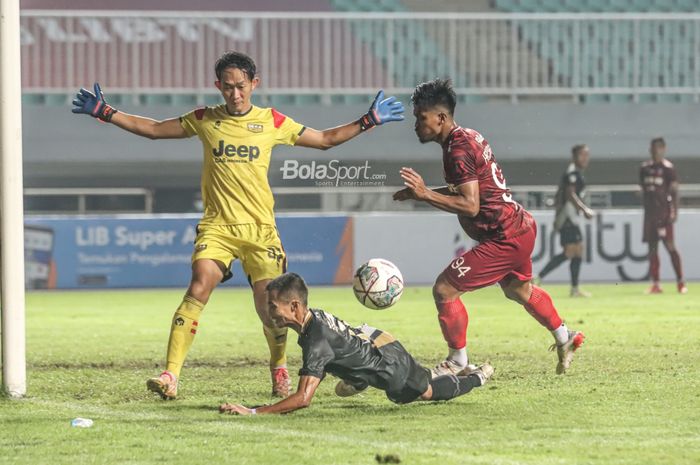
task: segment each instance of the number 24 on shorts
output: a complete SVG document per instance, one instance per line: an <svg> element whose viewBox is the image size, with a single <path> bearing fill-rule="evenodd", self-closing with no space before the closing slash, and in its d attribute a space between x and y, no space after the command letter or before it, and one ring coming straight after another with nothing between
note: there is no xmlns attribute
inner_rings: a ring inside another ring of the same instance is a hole
<svg viewBox="0 0 700 465"><path fill-rule="evenodd" d="M464 259L463 257L459 257L452 262L451 267L452 268L458 271L459 273L458 277L463 277L471 270L471 266L463 266L464 264Z"/></svg>

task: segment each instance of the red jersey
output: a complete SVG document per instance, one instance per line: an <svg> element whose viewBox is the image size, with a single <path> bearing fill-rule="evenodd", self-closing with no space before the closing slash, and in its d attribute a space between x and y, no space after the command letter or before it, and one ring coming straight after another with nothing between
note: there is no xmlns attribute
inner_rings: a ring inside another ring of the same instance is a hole
<svg viewBox="0 0 700 465"><path fill-rule="evenodd" d="M457 193L457 186L473 181L479 181L480 210L476 217L471 218L464 215L457 215L464 230L471 238L480 242L491 239L507 239L519 236L530 229L533 223L533 219L522 206L513 200L505 179L488 143L481 134L473 129L454 127L443 144L443 163L445 179L451 191Z"/></svg>
<svg viewBox="0 0 700 465"><path fill-rule="evenodd" d="M640 183L642 190L644 211L647 218L652 219L659 224L670 221L670 214L674 207L672 195L672 184L677 182L677 174L673 164L666 159L657 164L653 160L649 160L642 163L640 171Z"/></svg>

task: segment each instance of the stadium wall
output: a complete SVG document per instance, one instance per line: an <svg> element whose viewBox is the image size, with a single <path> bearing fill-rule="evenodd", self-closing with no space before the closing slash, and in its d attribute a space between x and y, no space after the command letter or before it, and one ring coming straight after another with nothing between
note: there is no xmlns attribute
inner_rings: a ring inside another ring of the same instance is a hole
<svg viewBox="0 0 700 465"><path fill-rule="evenodd" d="M407 283L424 284L432 283L440 272L454 259L475 244L463 232L454 215L437 213L414 213L410 214L388 214L359 216L355 218L355 263L358 264L371 257L380 256L392 261L401 269ZM608 210L599 212L595 219L584 226L585 255L581 273L581 281L612 282L644 281L648 279L647 245L642 242L642 228L643 214L641 210ZM683 209L675 226L675 240L682 257L686 258L683 264L686 278L690 280L700 279L700 263L696 260L689 260L695 251L694 236L700 225L700 210ZM552 230L554 211L533 211L538 227L538 238L533 254L533 273L537 273L551 257L561 251L558 237ZM670 261L665 250L660 250L662 279L667 280L674 279ZM568 267L564 265L549 275L547 282L569 282Z"/></svg>
<svg viewBox="0 0 700 465"><path fill-rule="evenodd" d="M26 220L25 253L27 263L26 282L28 288L82 288L185 287L189 280L189 264L198 216L153 216L77 217L31 217ZM430 284L450 260L472 247L473 243L463 232L453 215L434 213L332 215L324 216L278 215L278 226L287 254L289 270L302 274L311 285L349 284L356 266L373 257L383 257L399 265L408 284ZM641 241L641 211L602 211L596 219L585 226L586 256L582 270L582 281L627 282L647 279L646 247ZM552 211L535 211L539 234L533 257L535 272L559 249L558 239L551 231ZM677 223L676 242L686 258L693 250L693 234L700 226L700 210L683 210ZM700 264L695 260L685 260L686 278L700 280ZM247 279L237 262L234 267L234 278L225 285L246 286ZM662 278L671 279L671 267L666 254L662 253ZM551 274L551 282L568 280L565 266Z"/></svg>
<svg viewBox="0 0 700 465"><path fill-rule="evenodd" d="M678 165L682 183L700 178L700 159L697 146L697 129L700 125L700 115L695 105L677 104L606 104L522 103L517 105L505 104L476 104L457 107L457 121L482 132L489 141L511 184L549 184L564 171L571 145L581 142L590 144L592 159L587 178L590 183L635 183L638 179L638 162L648 158L648 143L653 136L666 136L669 157ZM197 139L152 141L129 134L114 127L70 114L69 107L42 107L26 106L23 110L24 128L25 186L30 187L109 187L198 188L200 180L201 146ZM273 186L285 186L280 169L285 159L310 160L372 161L379 172L387 172L387 185L401 185L397 168L408 162L420 169L429 183L443 183L439 148L434 144L420 145L413 132L413 119L409 114L405 123L387 125L327 152L295 147L278 147L274 153L270 171L270 181ZM367 110L363 105L312 106L286 106L280 110L310 127L323 128L351 120ZM123 110L157 118L172 117L190 111L191 107L124 107Z"/></svg>

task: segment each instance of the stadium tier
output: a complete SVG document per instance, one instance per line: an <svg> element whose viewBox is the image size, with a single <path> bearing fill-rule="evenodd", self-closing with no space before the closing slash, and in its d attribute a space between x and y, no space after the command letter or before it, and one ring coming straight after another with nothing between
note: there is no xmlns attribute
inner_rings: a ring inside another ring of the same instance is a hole
<svg viewBox="0 0 700 465"><path fill-rule="evenodd" d="M449 17L426 14L392 17L381 11L357 13L313 13L289 17L283 13L212 14L202 13L195 18L151 12L138 16L114 13L51 12L27 10L22 19L22 75L26 103L63 105L74 89L97 79L115 95L115 102L154 104L206 104L217 100L210 67L222 50L233 49L245 52L257 58L262 82L258 92L262 102L274 105L323 103L328 104L367 102L378 86L405 97L415 84L437 76L451 76L462 101L516 99L523 97L578 99L582 101L697 101L699 94L697 49L700 43L699 17L688 16L603 17L565 14L558 17L462 14Z"/></svg>
<svg viewBox="0 0 700 465"><path fill-rule="evenodd" d="M616 12L687 12L691 13L700 11L700 1L696 0L494 0L494 6L501 11L514 12L529 12L533 13L552 12L560 13L565 12L607 12L611 13Z"/></svg>

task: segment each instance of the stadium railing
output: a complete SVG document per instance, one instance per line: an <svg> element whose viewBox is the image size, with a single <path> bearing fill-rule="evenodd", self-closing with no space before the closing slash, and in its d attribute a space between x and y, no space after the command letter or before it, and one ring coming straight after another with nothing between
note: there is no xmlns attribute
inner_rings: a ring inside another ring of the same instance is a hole
<svg viewBox="0 0 700 465"><path fill-rule="evenodd" d="M152 190L144 188L24 188L25 208L26 213L81 214L124 213L153 213L154 199Z"/></svg>
<svg viewBox="0 0 700 465"><path fill-rule="evenodd" d="M277 211L309 210L332 211L403 211L434 210L432 206L422 202L394 202L391 195L405 186L339 187L311 187L273 187L273 192L277 198ZM639 185L595 185L587 186L588 202L594 209L607 209L640 207ZM522 185L511 187L514 199L529 209L544 209L553 207L557 186ZM679 192L681 207L700 207L700 184L682 184ZM308 202L308 196L318 196L319 203ZM305 202L295 203L290 197L303 197ZM284 196L286 201L279 202ZM309 205L305 209L304 204Z"/></svg>
<svg viewBox="0 0 700 465"><path fill-rule="evenodd" d="M29 101L64 104L76 88L100 80L115 103L207 103L218 93L212 84L213 63L222 52L233 48L255 56L263 79L257 95L275 104L275 99L288 103L343 102L374 93L380 87L395 95L409 94L416 83L439 76L451 76L462 100L482 96L516 99L529 96L545 96L581 99L598 96L610 101L700 100L700 13L413 13L401 12L335 13L188 12L24 10L21 17L23 89Z"/></svg>
<svg viewBox="0 0 700 465"><path fill-rule="evenodd" d="M126 213L156 213L154 195L150 189L140 188L26 188L25 193L25 211L29 214L103 214ZM394 202L390 195L404 186L339 187L310 186L306 187L273 187L278 211L322 211L326 212L347 211L409 211L433 208L428 205L416 202ZM636 207L640 206L639 185L592 185L587 187L589 204L594 208L607 209ZM514 198L528 209L551 208L554 204L555 186L531 185L521 185L510 188ZM700 184L682 184L679 191L681 207L700 207ZM308 201L312 196L316 201Z"/></svg>

